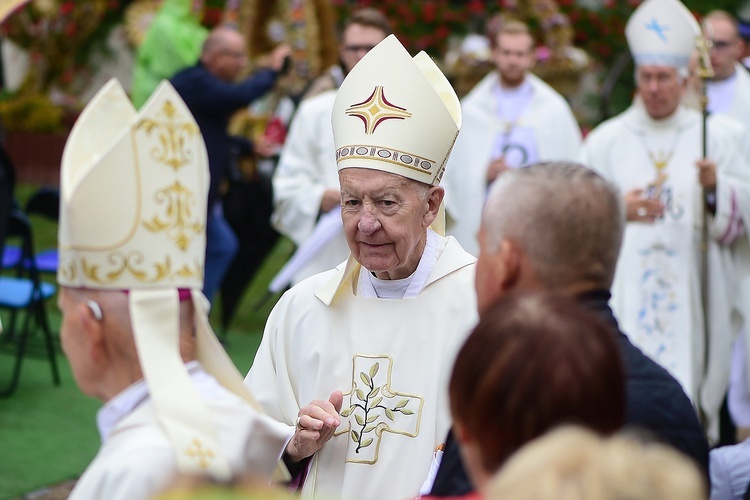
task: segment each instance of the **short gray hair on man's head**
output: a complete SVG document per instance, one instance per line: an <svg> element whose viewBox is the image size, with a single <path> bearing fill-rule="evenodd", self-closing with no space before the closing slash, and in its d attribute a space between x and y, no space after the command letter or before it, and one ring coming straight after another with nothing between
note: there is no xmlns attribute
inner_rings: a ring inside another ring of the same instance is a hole
<svg viewBox="0 0 750 500"><path fill-rule="evenodd" d="M485 241L490 251L495 252L503 240L510 240L521 248L541 283L550 288L559 288L582 282L592 282L604 288L611 287L624 229L624 207L618 189L596 173L580 164L559 161L539 163L524 168L506 171L493 183L484 211L482 223Z"/></svg>

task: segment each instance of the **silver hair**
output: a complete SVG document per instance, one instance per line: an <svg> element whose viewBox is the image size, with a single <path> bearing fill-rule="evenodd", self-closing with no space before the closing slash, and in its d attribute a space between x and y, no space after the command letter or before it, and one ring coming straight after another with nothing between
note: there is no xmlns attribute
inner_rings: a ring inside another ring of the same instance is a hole
<svg viewBox="0 0 750 500"><path fill-rule="evenodd" d="M486 243L490 252L496 252L502 240L510 240L520 247L528 259L538 279L546 286L554 289L585 281L591 281L605 288L611 287L624 229L624 204L617 188L593 171L580 164L559 161L540 163L524 168L505 172L493 183L485 206L482 223Z"/></svg>

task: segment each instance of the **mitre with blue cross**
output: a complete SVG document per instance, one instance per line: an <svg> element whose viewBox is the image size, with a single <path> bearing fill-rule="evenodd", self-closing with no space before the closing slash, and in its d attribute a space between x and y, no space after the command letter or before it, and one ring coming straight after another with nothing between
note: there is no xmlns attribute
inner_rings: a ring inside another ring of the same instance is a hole
<svg viewBox="0 0 750 500"><path fill-rule="evenodd" d="M628 21L625 32L628 43L635 62L636 66L657 66L679 68L686 68L696 45L696 37L700 35L700 28L695 18L685 6L678 0L646 0L637 8Z"/></svg>
<svg viewBox="0 0 750 500"><path fill-rule="evenodd" d="M346 77L336 96L332 117L338 171L347 168L366 168L394 173L430 185L439 185L448 158L461 126L461 112L459 100L447 79L424 51L412 58L394 35L390 35L365 55Z"/></svg>
<svg viewBox="0 0 750 500"><path fill-rule="evenodd" d="M117 80L113 78L98 92L81 113L67 140L61 164L58 284L67 287L100 290L117 290L127 294L132 330L140 364L160 424L172 444L179 471L189 473L207 473L220 480L231 477L229 463L220 450L214 419L191 381L180 354L180 301L192 301L194 311L197 361L224 386L258 409L257 403L244 386L243 379L219 343L208 322L209 303L202 294L209 173L205 144L192 114L169 82L162 82L138 112ZM271 428L259 419L263 438L258 440L259 453L278 453L287 438L288 428ZM269 471L260 471L270 476L277 464L272 463Z"/></svg>

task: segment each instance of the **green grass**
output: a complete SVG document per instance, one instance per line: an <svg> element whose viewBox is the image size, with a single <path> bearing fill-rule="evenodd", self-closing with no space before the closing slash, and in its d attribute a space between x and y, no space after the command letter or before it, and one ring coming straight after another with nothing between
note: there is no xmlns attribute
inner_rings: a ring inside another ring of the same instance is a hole
<svg viewBox="0 0 750 500"><path fill-rule="evenodd" d="M73 380L69 364L58 348L58 360L62 381L59 387L53 386L48 362L39 355L25 356L18 388L12 396L0 400L0 499L19 497L25 493L78 476L95 455L99 445L99 438L95 422L95 414L101 403L80 393ZM245 294L226 338L227 352L243 375L249 369L262 334L263 325L278 296L273 297L257 308L273 275L281 266L293 247L288 240L282 239L277 245ZM37 250L56 246L56 224L33 216L32 222ZM0 353L0 385L7 384L13 357L5 348ZM51 325L55 332L59 330L60 316L53 296L47 307ZM17 197L24 201L33 191L35 186L18 186ZM218 314L212 314L211 319L215 328L219 323ZM9 315L1 313L0 317L6 325ZM41 335L34 335L34 343L39 344Z"/></svg>

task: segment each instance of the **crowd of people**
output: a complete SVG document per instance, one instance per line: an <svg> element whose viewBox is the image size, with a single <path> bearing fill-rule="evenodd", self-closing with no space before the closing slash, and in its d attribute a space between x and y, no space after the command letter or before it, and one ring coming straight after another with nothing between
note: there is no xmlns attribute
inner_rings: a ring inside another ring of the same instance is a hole
<svg viewBox="0 0 750 500"><path fill-rule="evenodd" d="M236 237L223 218L219 191L233 150L269 157L277 152L229 135L229 117L270 90L283 72L290 47L281 44L252 76L239 78L246 64L246 43L238 29L224 24L207 34L197 61L163 81L137 110L117 81L109 82L85 108L68 138L61 170L59 305L63 315L61 342L81 391L104 402L96 418L103 446L72 492L71 498L188 498L232 489L239 497L402 500L418 498L589 499L750 498L750 382L743 320L750 314L750 147L746 144L750 79L740 61L743 51L737 22L728 12L709 12L701 25L679 0L645 0L631 15L625 33L634 60L636 92L631 106L584 137L565 98L533 74L535 41L526 24L508 19L488 35L496 67L462 100L430 56L409 54L378 10L361 9L342 25L339 63L312 84L295 113L274 174L274 226L299 247L282 286L292 283L268 317L259 348L243 378L227 356L208 322L209 304L236 252ZM720 410L727 394L739 444L719 448ZM707 113L694 106L705 82ZM696 54L696 39L704 39L704 52Z"/></svg>

